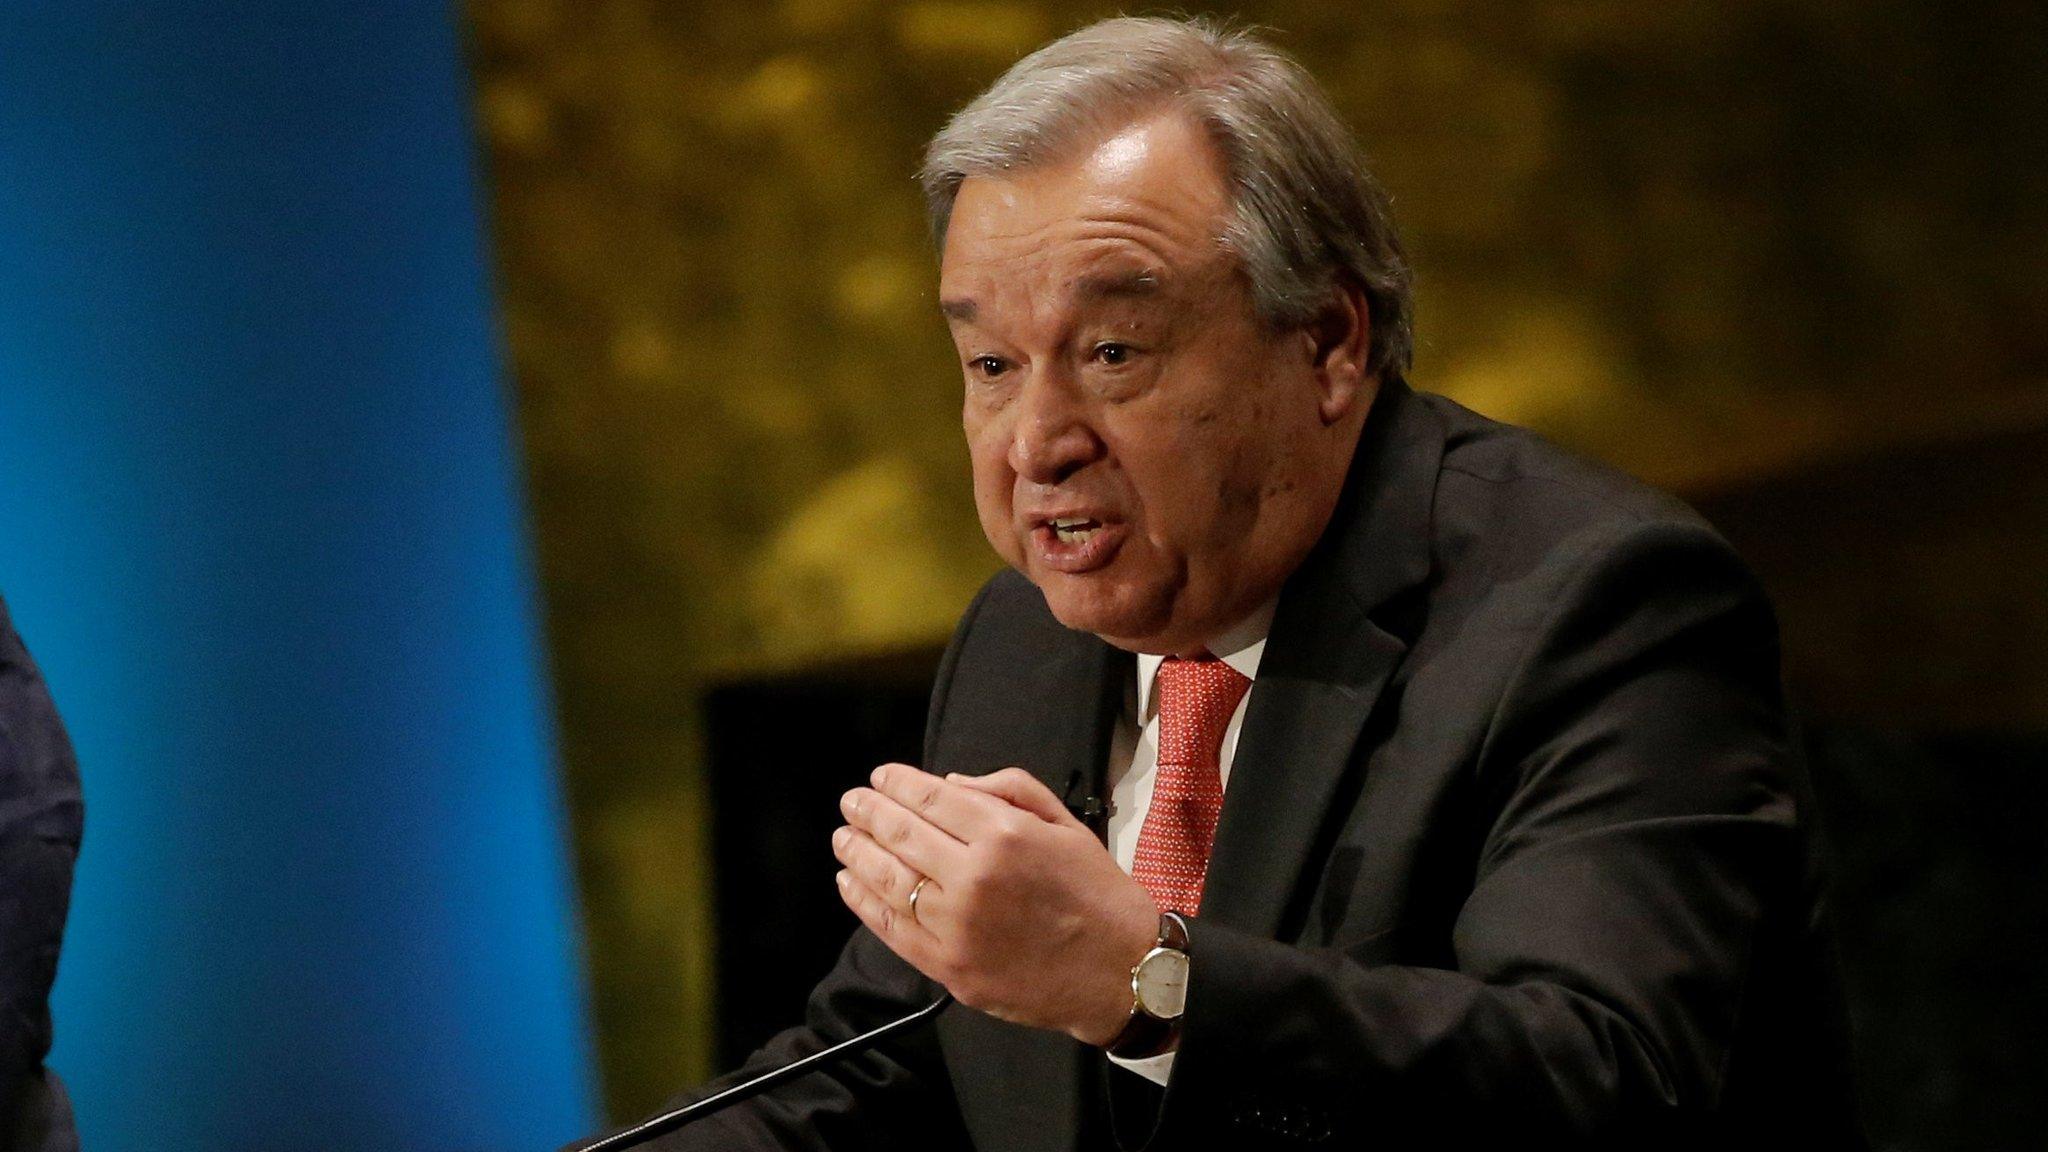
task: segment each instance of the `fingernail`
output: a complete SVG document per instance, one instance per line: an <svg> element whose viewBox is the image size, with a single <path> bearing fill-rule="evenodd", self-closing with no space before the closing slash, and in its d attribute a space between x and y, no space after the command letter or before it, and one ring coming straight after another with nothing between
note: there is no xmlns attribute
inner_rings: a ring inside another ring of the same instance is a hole
<svg viewBox="0 0 2048 1152"><path fill-rule="evenodd" d="M851 830L843 825L832 834L832 843L835 849L843 850L851 837Z"/></svg>
<svg viewBox="0 0 2048 1152"><path fill-rule="evenodd" d="M886 765L875 768L871 775L872 782L878 787L884 784L888 775Z"/></svg>

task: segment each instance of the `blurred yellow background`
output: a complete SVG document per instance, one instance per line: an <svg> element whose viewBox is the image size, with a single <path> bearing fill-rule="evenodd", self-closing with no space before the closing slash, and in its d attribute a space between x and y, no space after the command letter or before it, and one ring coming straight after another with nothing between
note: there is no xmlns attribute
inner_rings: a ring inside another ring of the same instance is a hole
<svg viewBox="0 0 2048 1152"><path fill-rule="evenodd" d="M478 120L488 154L500 291L530 474L607 1099L615 1115L633 1113L710 1073L711 966L698 693L719 677L940 641L993 563L973 516L958 428L958 370L933 304L935 269L913 176L924 141L950 113L1036 44L1115 10L1097 3L771 1L748 5L618 0L468 0ZM2027 6L1989 3L1964 18L1899 0L1847 9L1815 0L1294 3L1187 6L1265 26L1325 84L1391 190L1419 277L1417 385L1543 432L1696 499L1823 464L2048 427L2048 168L2032 116L2048 104L2042 71L2021 59ZM1972 570L2013 549L2040 565L2039 533L1994 533L1977 543ZM2048 689L1993 717L2048 722ZM2017 585L1996 592L1988 626L2012 626L2000 606L2029 595Z"/></svg>

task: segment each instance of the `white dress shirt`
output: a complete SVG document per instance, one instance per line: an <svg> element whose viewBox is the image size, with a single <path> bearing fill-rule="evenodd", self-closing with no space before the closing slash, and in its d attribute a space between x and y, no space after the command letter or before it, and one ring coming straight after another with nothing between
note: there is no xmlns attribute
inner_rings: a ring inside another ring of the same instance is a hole
<svg viewBox="0 0 2048 1152"><path fill-rule="evenodd" d="M1117 862L1127 873L1132 870L1137 844L1153 790L1157 770L1158 722L1155 683L1163 656L1142 654L1137 656L1134 683L1127 686L1125 704L1115 733L1109 759L1110 813L1107 824L1107 842ZM1244 621L1221 634L1206 646L1207 650L1254 683L1276 604L1270 601ZM1247 689L1226 727L1219 754L1221 784L1227 789L1239 734L1252 692ZM1168 1080L1176 1053L1132 1060L1109 1057L1114 1062L1163 1086Z"/></svg>

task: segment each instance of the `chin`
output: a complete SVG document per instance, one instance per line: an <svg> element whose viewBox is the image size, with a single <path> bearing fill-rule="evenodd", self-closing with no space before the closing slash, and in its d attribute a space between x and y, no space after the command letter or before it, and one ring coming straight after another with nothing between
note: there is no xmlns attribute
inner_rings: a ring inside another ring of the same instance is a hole
<svg viewBox="0 0 2048 1152"><path fill-rule="evenodd" d="M1034 578L1052 614L1064 627L1090 633L1116 646L1138 651L1147 638L1165 629L1171 621L1170 596L1147 595L1143 590L1120 587L1071 587L1080 581L1058 573L1046 578Z"/></svg>

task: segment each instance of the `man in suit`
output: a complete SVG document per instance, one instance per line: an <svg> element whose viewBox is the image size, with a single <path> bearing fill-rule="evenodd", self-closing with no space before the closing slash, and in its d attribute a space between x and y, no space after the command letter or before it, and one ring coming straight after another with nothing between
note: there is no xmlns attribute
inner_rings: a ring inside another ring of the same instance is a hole
<svg viewBox="0 0 2048 1152"><path fill-rule="evenodd" d="M53 1037L48 1002L69 901L71 878L82 831L82 801L75 760L67 737L39 673L13 629L4 603L0 603L0 1148L13 1152L76 1152L78 1144L67 1097L58 1079L42 1066Z"/></svg>
<svg viewBox="0 0 2048 1152"><path fill-rule="evenodd" d="M1710 528L1676 502L1408 386L1408 277L1379 193L1313 82L1258 40L1188 21L1115 20L1083 30L1028 57L938 134L924 176L942 249L940 296L965 373L964 423L983 529L1012 569L987 585L961 622L937 677L922 767L886 764L842 801L840 894L864 924L811 1001L806 1023L771 1042L748 1070L793 1058L952 993L937 1026L671 1136L667 1148L1411 1147L1460 1136L1586 1147L1856 1147L1829 971L1816 941L1794 767L1780 703L1773 617L1755 584ZM1109 798L1107 827L1090 827L1066 807L1079 795Z"/></svg>

